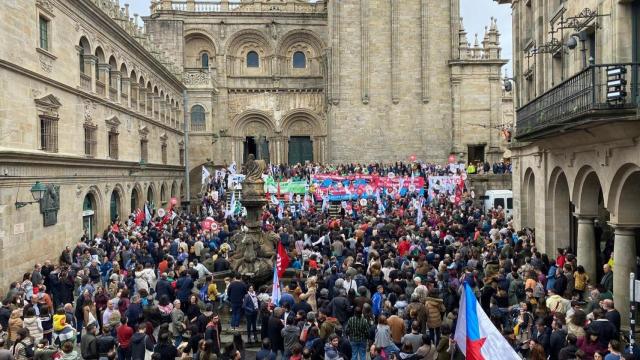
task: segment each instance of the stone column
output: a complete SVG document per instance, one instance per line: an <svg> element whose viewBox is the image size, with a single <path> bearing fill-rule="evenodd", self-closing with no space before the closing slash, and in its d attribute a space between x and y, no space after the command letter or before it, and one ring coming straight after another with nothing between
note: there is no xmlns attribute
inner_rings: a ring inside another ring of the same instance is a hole
<svg viewBox="0 0 640 360"><path fill-rule="evenodd" d="M94 55L84 55L85 73L89 75L91 79L91 92L94 93L96 92L96 80L97 80L95 75L96 73L95 69L97 62L97 57ZM87 65L89 70L87 72Z"/></svg>
<svg viewBox="0 0 640 360"><path fill-rule="evenodd" d="M146 112L146 107L147 99L146 88L142 87L138 87L138 96L137 100L138 106L138 110L141 114L145 114Z"/></svg>
<svg viewBox="0 0 640 360"><path fill-rule="evenodd" d="M629 329L629 317L627 313L624 309L628 309L630 296L629 274L636 271L636 247L635 240L636 228L629 226L621 226L614 224L610 224L615 227L614 248L614 269L613 284L614 304L617 309L620 309L622 322L621 322L622 328Z"/></svg>
<svg viewBox="0 0 640 360"><path fill-rule="evenodd" d="M108 99L109 97L109 79L110 65L108 64L98 64L98 73L99 79L96 79L102 81L104 85L104 93L102 94L97 94L103 96Z"/></svg>
<svg viewBox="0 0 640 360"><path fill-rule="evenodd" d="M115 77L116 97L116 101L117 103L121 103L121 97L122 93L121 89L123 78L122 79L122 74L119 72L118 72L113 76ZM128 77L127 79L127 84L128 82Z"/></svg>
<svg viewBox="0 0 640 360"><path fill-rule="evenodd" d="M576 214L578 218L577 239L577 257L578 265L582 265L592 282L596 280L596 255L594 223L595 216L588 216Z"/></svg>
<svg viewBox="0 0 640 360"><path fill-rule="evenodd" d="M132 100L135 94L136 104L136 106L132 109L137 111L139 107L138 86L137 82L133 81L135 82L129 82L129 90L128 99L129 97L128 106L130 108L132 108Z"/></svg>

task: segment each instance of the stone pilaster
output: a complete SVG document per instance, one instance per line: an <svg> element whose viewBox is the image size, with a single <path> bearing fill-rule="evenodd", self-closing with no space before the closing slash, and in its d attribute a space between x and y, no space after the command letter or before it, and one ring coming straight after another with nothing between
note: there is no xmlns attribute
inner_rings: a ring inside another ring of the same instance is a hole
<svg viewBox="0 0 640 360"><path fill-rule="evenodd" d="M128 107L133 109L134 110L138 111L139 107L139 87L136 81L132 82L129 82L129 93L128 95L129 99L128 103ZM135 97L136 103L135 107L131 104L133 104L133 100Z"/></svg>
<svg viewBox="0 0 640 360"><path fill-rule="evenodd" d="M97 66L97 57L93 55L84 55L83 58L85 69L85 74L88 74L91 78L91 92L94 93L96 92L96 80L97 80L95 75L96 73L95 67ZM86 69L87 65L89 68L88 72Z"/></svg>
<svg viewBox="0 0 640 360"><path fill-rule="evenodd" d="M399 17L398 13L400 4L397 0L390 0L391 14L391 79L391 96L393 104L398 104L399 102L398 86L399 78L399 38Z"/></svg>
<svg viewBox="0 0 640 360"><path fill-rule="evenodd" d="M369 69L369 0L360 0L360 12L361 34L361 95L363 104L369 104L369 84L370 80Z"/></svg>
<svg viewBox="0 0 640 360"><path fill-rule="evenodd" d="M338 105L340 100L340 23L341 19L340 14L340 9L341 5L340 1L334 1L331 3L333 7L331 26L332 44L329 50L331 69L330 68L331 90L331 100L334 105Z"/></svg>
<svg viewBox="0 0 640 360"><path fill-rule="evenodd" d="M429 44L429 34L428 29L429 25L428 0L421 0L421 76L422 98L423 103L429 102L429 74L428 70L429 62L429 52L428 48Z"/></svg>
<svg viewBox="0 0 640 360"><path fill-rule="evenodd" d="M101 63L99 64L98 65L98 77L100 77L96 80L102 81L104 84L104 90L102 94L97 94L103 96L106 98L109 98L109 81L110 65Z"/></svg>

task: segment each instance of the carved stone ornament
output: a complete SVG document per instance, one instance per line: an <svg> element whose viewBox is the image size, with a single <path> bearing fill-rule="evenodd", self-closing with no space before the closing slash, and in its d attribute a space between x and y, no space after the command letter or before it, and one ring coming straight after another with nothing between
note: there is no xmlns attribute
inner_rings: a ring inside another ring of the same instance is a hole
<svg viewBox="0 0 640 360"><path fill-rule="evenodd" d="M110 185L108 184L106 185L105 186L105 195L109 193L110 189Z"/></svg>
<svg viewBox="0 0 640 360"><path fill-rule="evenodd" d="M52 73L52 59L49 57L43 54L39 54L39 60L40 66L42 70L48 73Z"/></svg>
<svg viewBox="0 0 640 360"><path fill-rule="evenodd" d="M85 100L83 106L84 104L84 119L86 123L92 123L93 121L93 115L95 111L96 107L95 103L94 103L90 100Z"/></svg>
<svg viewBox="0 0 640 360"><path fill-rule="evenodd" d="M41 8L52 14L54 9L53 5L51 0L36 0L36 5Z"/></svg>
<svg viewBox="0 0 640 360"><path fill-rule="evenodd" d="M185 85L189 86L204 85L208 85L210 81L210 75L206 72L199 71L197 72L186 72L183 76L183 81Z"/></svg>

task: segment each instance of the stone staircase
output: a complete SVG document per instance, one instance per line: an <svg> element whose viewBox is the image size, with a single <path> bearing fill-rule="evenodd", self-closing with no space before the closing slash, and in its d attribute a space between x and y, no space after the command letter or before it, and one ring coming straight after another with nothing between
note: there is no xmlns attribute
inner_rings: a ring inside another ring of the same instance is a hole
<svg viewBox="0 0 640 360"><path fill-rule="evenodd" d="M337 202L330 202L328 212L330 217L333 218L339 218L340 216L341 207L341 203Z"/></svg>

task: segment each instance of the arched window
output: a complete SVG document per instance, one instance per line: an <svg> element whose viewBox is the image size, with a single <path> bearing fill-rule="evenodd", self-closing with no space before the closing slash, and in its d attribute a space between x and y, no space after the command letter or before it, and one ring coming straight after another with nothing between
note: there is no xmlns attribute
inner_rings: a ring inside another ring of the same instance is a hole
<svg viewBox="0 0 640 360"><path fill-rule="evenodd" d="M96 221L97 217L95 212L97 208L95 204L95 197L90 193L85 196L83 203L83 227L86 233L92 240L96 231Z"/></svg>
<svg viewBox="0 0 640 360"><path fill-rule="evenodd" d="M110 217L111 221L113 221L119 216L120 202L120 196L118 191L114 190L111 195L110 204Z"/></svg>
<svg viewBox="0 0 640 360"><path fill-rule="evenodd" d="M208 53L204 52L206 53L202 53L201 58L201 67L204 69L209 69L209 57Z"/></svg>
<svg viewBox="0 0 640 360"><path fill-rule="evenodd" d="M136 188L132 189L130 205L131 213L135 212L138 207L138 192Z"/></svg>
<svg viewBox="0 0 640 360"><path fill-rule="evenodd" d="M246 59L247 67L254 68L258 68L260 60L259 61L259 56L256 51L251 51L247 53Z"/></svg>
<svg viewBox="0 0 640 360"><path fill-rule="evenodd" d="M293 54L292 63L294 68L306 68L306 57L304 53L300 51L298 51Z"/></svg>
<svg viewBox="0 0 640 360"><path fill-rule="evenodd" d="M200 105L194 105L191 109L191 131L202 131L206 130L205 117L205 112L204 108Z"/></svg>
<svg viewBox="0 0 640 360"><path fill-rule="evenodd" d="M150 185L147 192L147 202L149 203L149 207L152 208L156 207L155 206L154 201L154 192L152 187Z"/></svg>

